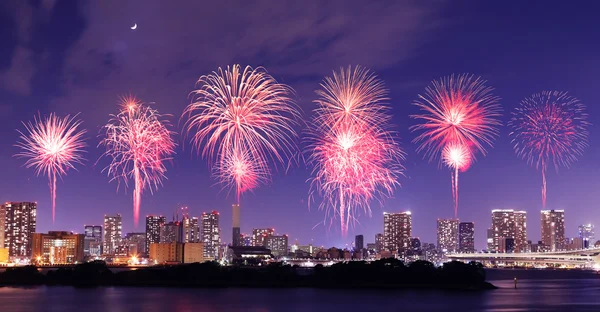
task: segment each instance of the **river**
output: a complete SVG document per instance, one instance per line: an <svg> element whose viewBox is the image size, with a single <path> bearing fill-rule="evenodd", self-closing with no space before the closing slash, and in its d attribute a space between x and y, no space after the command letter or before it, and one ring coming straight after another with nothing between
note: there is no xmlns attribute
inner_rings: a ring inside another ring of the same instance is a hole
<svg viewBox="0 0 600 312"><path fill-rule="evenodd" d="M119 312L130 311L141 311L145 312L166 311L182 312L191 311L220 311L270 312L275 311L292 312L299 311L303 312L372 311L382 312L389 311L567 311L600 311L600 275L587 272L526 271L522 270L492 270L488 272L489 281L501 289L479 292L443 291L338 290L306 289L184 289L146 288L113 288L77 289L69 287L0 288L0 312L43 311ZM515 290L513 279L515 275L519 280Z"/></svg>

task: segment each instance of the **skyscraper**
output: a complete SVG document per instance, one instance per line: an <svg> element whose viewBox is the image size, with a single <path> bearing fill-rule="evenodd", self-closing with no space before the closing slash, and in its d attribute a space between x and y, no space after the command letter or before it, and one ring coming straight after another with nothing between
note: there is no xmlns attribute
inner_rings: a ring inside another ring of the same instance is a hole
<svg viewBox="0 0 600 312"><path fill-rule="evenodd" d="M456 252L458 249L458 229L459 219L437 219L437 245L438 249L444 252Z"/></svg>
<svg viewBox="0 0 600 312"><path fill-rule="evenodd" d="M91 256L98 257L102 255L102 226L96 225L84 225L84 245L83 250L84 256Z"/></svg>
<svg viewBox="0 0 600 312"><path fill-rule="evenodd" d="M134 256L138 257L144 254L146 249L147 249L146 244L146 233L127 233L123 241L123 249L126 254L130 256Z"/></svg>
<svg viewBox="0 0 600 312"><path fill-rule="evenodd" d="M5 248L5 243L4 245L5 237L5 228L6 214L5 207L4 205L0 205L0 249Z"/></svg>
<svg viewBox="0 0 600 312"><path fill-rule="evenodd" d="M240 205L238 204L233 204L232 207L232 245L235 246L241 246L242 244L241 239L242 239L241 235L240 226Z"/></svg>
<svg viewBox="0 0 600 312"><path fill-rule="evenodd" d="M582 239L583 241L583 247L585 248L589 248L593 246L595 242L594 229L594 225L590 224L587 224L583 225L579 225L578 230L578 237Z"/></svg>
<svg viewBox="0 0 600 312"><path fill-rule="evenodd" d="M273 255L273 256L278 257L286 256L288 253L288 236L286 235L274 236L276 235L269 235L265 240L265 247L270 250Z"/></svg>
<svg viewBox="0 0 600 312"><path fill-rule="evenodd" d="M380 252L384 250L384 237L382 233L377 233L375 236L375 249L376 253L382 253Z"/></svg>
<svg viewBox="0 0 600 312"><path fill-rule="evenodd" d="M263 247L265 246L265 239L270 236L274 236L274 229L272 228L264 228L262 229L253 229L252 240L252 246Z"/></svg>
<svg viewBox="0 0 600 312"><path fill-rule="evenodd" d="M105 215L104 220L104 236L103 253L109 255L113 255L117 253L118 249L121 244L122 236L122 218L120 214L117 214L113 216Z"/></svg>
<svg viewBox="0 0 600 312"><path fill-rule="evenodd" d="M391 252L396 252L400 249L404 249L409 247L412 226L411 225L411 211L395 213L384 213L384 231L383 235L384 241L384 249Z"/></svg>
<svg viewBox="0 0 600 312"><path fill-rule="evenodd" d="M162 225L166 223L166 217L162 216L148 215L146 218L146 249L145 253L149 256L149 248L150 244L155 243L160 243L160 230Z"/></svg>
<svg viewBox="0 0 600 312"><path fill-rule="evenodd" d="M183 243L196 243L201 241L200 236L200 231L199 222L197 217L191 217L185 216L182 221L183 233Z"/></svg>
<svg viewBox="0 0 600 312"><path fill-rule="evenodd" d="M459 225L459 251L463 253L474 253L475 249L474 242L474 222L461 222Z"/></svg>
<svg viewBox="0 0 600 312"><path fill-rule="evenodd" d="M182 222L176 221L172 221L162 225L160 229L160 243L179 243L183 242L183 229Z"/></svg>
<svg viewBox="0 0 600 312"><path fill-rule="evenodd" d="M564 216L564 210L541 210L541 233L542 241L544 245L548 246L550 251L556 251L565 250L565 239Z"/></svg>
<svg viewBox="0 0 600 312"><path fill-rule="evenodd" d="M487 230L487 242L486 240L487 246L487 251L496 251L494 243L494 229L492 228L488 229Z"/></svg>
<svg viewBox="0 0 600 312"><path fill-rule="evenodd" d="M218 259L218 249L221 241L220 237L219 218L219 214L216 210L210 213L206 213L206 212L202 214L202 241L204 244L204 257L207 259Z"/></svg>
<svg viewBox="0 0 600 312"><path fill-rule="evenodd" d="M514 252L525 252L527 248L526 221L526 211L517 211L510 209L500 209L498 210L492 210L493 248L489 251L503 252L507 252L506 246L510 246ZM512 239L508 245L506 243L506 239Z"/></svg>
<svg viewBox="0 0 600 312"><path fill-rule="evenodd" d="M9 250L9 256L14 257L31 257L32 253L32 246L33 234L36 230L36 225L37 203L33 202L8 202L1 206L5 216L4 221L4 226L5 230L4 235L4 247Z"/></svg>
<svg viewBox="0 0 600 312"><path fill-rule="evenodd" d="M364 236L362 235L356 235L355 238L355 250L359 251L363 249L364 249Z"/></svg>
<svg viewBox="0 0 600 312"><path fill-rule="evenodd" d="M526 230L527 228L526 215L526 211L514 211L514 222L515 226L514 243L514 252L520 253L527 252L528 246Z"/></svg>

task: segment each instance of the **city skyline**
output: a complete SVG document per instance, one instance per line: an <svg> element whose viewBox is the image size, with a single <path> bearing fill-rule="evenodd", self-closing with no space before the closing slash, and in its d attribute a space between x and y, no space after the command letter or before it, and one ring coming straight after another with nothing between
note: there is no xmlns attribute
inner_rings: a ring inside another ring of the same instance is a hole
<svg viewBox="0 0 600 312"><path fill-rule="evenodd" d="M93 148L100 139L94 136L116 108L118 96L133 93L149 102L163 113L175 115L171 120L174 125L189 101L186 97L200 75L237 62L244 65L263 66L277 79L295 88L304 119L310 118L316 89L323 78L341 66L356 64L369 68L383 80L390 93L391 114L403 148L407 151L405 176L391 199L371 204L372 216L361 215L358 223L342 239L337 228L324 221L324 213L309 205L307 178L311 169L301 165L274 172L271 182L241 196L241 233L248 233L254 228L274 227L294 240L328 246L351 244L356 233L364 235L366 244L382 231L383 212L412 211L413 235L425 242L435 242L436 219L453 217L453 205L448 171L416 154L409 127L415 124L407 117L417 111L411 104L432 80L454 73L468 72L482 76L501 98L503 124L507 123L510 113L523 98L544 90L564 90L586 104L591 124L588 149L569 169L548 169L548 209L565 210L565 237L575 237L580 224L600 224L600 215L594 212L598 188L596 156L600 151L597 141L600 113L592 79L599 66L592 60L596 50L584 33L591 28L592 14L584 11L576 20L564 17L581 8L566 6L542 13L529 2L516 7L477 3L477 16L464 11L465 3L428 7L403 4L382 4L387 10L397 12L412 8L419 12L410 22L383 19L387 33L376 25L366 25L366 33L376 35L366 37L351 26L353 19L342 19L344 28L320 24L308 8L301 15L323 34L322 41L332 43L321 47L294 44L309 36L297 28L285 38L275 31L263 34L272 40L225 43L224 51L212 46L210 36L181 21L167 28L166 21L155 18L162 9L152 6L140 13L133 2L121 8L116 16L104 16L101 8L64 4L49 8L33 5L32 16L19 10L6 21L8 33L23 35L41 46L34 49L20 41L8 39L0 55L5 62L0 63L1 144L8 147L0 151L0 164L9 178L0 183L0 201L37 201L37 232L44 233L55 229L82 232L83 224L102 224L102 216L120 214L123 218L123 233L143 231L143 225L133 228L131 191L118 190L100 171L107 163L95 164L102 150ZM461 184L459 220L475 222L475 248L484 249L490 209L510 209L527 211L530 221L527 227L528 237L537 241L541 229L536 217L542 209L540 201L540 172L517 157L512 149L508 127L503 126L494 147L469 170L460 174ZM43 115L55 112L61 116L80 112L89 148L85 164L58 181L56 223L51 222L51 203L46 179L23 167L23 161L12 157L21 120L29 122L38 111ZM188 206L190 215L199 217L202 212L219 211L222 240L230 243L233 195L215 185L205 160L193 155L188 144L181 144L173 163L168 164L168 179L155 195L144 194L140 215L156 214L169 215L181 206ZM32 72L19 72L17 65L24 52L41 56L42 51L53 51L49 56L31 64ZM63 37L19 26L28 22L35 23L34 29L67 30L72 32L68 40L43 40ZM148 73L137 56L146 53L162 61L155 64L158 75ZM373 9L355 6L345 13L354 18L374 15ZM194 51L196 46L209 46L203 58L185 51ZM335 51L341 46L359 47L370 46L370 50L348 49L340 56ZM573 50L581 52L573 62L565 62L564 55ZM133 16L141 20L135 32L128 28ZM341 18L334 8L323 8L328 16ZM115 21L110 28L99 27L108 17ZM218 3L202 9L219 11ZM152 45L156 38L166 43L159 47ZM315 55L315 63L302 55ZM198 41L181 40L193 35ZM284 12L278 4L272 12ZM526 37L515 37L514 33L527 33ZM232 26L222 31L241 31ZM178 135L177 142L186 142ZM291 26L299 20L290 19Z"/></svg>

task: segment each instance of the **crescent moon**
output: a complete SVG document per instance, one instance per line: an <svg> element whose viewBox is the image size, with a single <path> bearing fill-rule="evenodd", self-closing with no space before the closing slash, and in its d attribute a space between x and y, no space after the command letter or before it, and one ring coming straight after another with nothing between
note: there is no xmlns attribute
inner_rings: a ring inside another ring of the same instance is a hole
<svg viewBox="0 0 600 312"><path fill-rule="evenodd" d="M135 30L137 27L137 23L133 23L135 24L130 28L133 30Z"/></svg>

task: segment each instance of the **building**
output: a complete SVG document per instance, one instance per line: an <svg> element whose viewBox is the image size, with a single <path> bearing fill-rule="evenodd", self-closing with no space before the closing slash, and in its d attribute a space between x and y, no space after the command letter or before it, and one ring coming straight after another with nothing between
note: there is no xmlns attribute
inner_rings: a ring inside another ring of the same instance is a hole
<svg viewBox="0 0 600 312"><path fill-rule="evenodd" d="M104 220L104 234L103 253L107 255L115 255L121 245L122 237L122 218L120 214L117 214L113 216L105 215Z"/></svg>
<svg viewBox="0 0 600 312"><path fill-rule="evenodd" d="M149 255L151 261L154 261L155 264L176 263L182 263L184 255L184 244L179 242L172 242L170 243L151 243L149 249L150 254Z"/></svg>
<svg viewBox="0 0 600 312"><path fill-rule="evenodd" d="M241 246L252 246L252 236L247 234L243 234L242 232L241 237Z"/></svg>
<svg viewBox="0 0 600 312"><path fill-rule="evenodd" d="M384 237L382 233L377 233L375 236L375 252L379 254L380 253L384 250Z"/></svg>
<svg viewBox="0 0 600 312"><path fill-rule="evenodd" d="M475 253L474 226L474 222L460 222L458 228L459 248L459 252L464 253Z"/></svg>
<svg viewBox="0 0 600 312"><path fill-rule="evenodd" d="M355 238L355 250L359 251L363 249L364 249L364 236L362 235L356 235Z"/></svg>
<svg viewBox="0 0 600 312"><path fill-rule="evenodd" d="M96 225L84 225L84 257L100 257L102 254L102 226Z"/></svg>
<svg viewBox="0 0 600 312"><path fill-rule="evenodd" d="M594 230L594 226L591 224L586 224L584 225L579 225L578 230L578 237L582 239L583 241L583 248L589 248L594 246L595 242Z"/></svg>
<svg viewBox="0 0 600 312"><path fill-rule="evenodd" d="M506 248L509 247L515 252L525 252L527 248L526 221L526 211L517 211L510 209L499 209L497 210L492 210L492 229L493 239L492 248L487 247L489 251L498 252L507 252ZM510 244L506 244L506 239L509 238L514 239Z"/></svg>
<svg viewBox="0 0 600 312"><path fill-rule="evenodd" d="M565 250L565 238L564 215L564 210L541 210L541 236L543 244L549 247L550 251L556 251Z"/></svg>
<svg viewBox="0 0 600 312"><path fill-rule="evenodd" d="M459 219L437 219L437 246L440 251L450 253L458 251L458 231Z"/></svg>
<svg viewBox="0 0 600 312"><path fill-rule="evenodd" d="M393 253L398 251L400 249L404 249L408 248L411 235L412 226L411 225L411 211L395 213L384 213L384 220L383 247L384 249Z"/></svg>
<svg viewBox="0 0 600 312"><path fill-rule="evenodd" d="M219 246L221 242L220 235L219 218L219 214L216 210L210 213L206 213L206 212L202 214L202 241L204 244L204 258L208 260L214 260L218 259Z"/></svg>
<svg viewBox="0 0 600 312"><path fill-rule="evenodd" d="M204 244L202 243L185 243L183 247L183 263L200 263L205 261L204 256Z"/></svg>
<svg viewBox="0 0 600 312"><path fill-rule="evenodd" d="M73 234L72 232L60 231L51 231L46 234L38 233L34 233L33 238L32 260L37 263L42 264L73 264L83 262L84 258L84 234Z"/></svg>
<svg viewBox="0 0 600 312"><path fill-rule="evenodd" d="M184 216L181 222L182 226L182 233L183 239L181 240L185 243L196 243L201 241L200 232L199 221L197 217L192 217Z"/></svg>
<svg viewBox="0 0 600 312"><path fill-rule="evenodd" d="M182 222L177 221L173 221L168 223L163 224L160 229L160 242L163 243L174 243L172 242L183 243L183 229Z"/></svg>
<svg viewBox="0 0 600 312"><path fill-rule="evenodd" d="M287 256L289 251L288 246L288 235L283 235L277 236L271 235L265 238L265 247L270 250L272 255L275 257L280 257Z"/></svg>
<svg viewBox="0 0 600 312"><path fill-rule="evenodd" d="M146 246L146 233L127 233L123 240L124 244L123 245L127 255L130 256L134 256L138 257L145 254Z"/></svg>
<svg viewBox="0 0 600 312"><path fill-rule="evenodd" d="M493 229L489 228L491 229L487 229L487 241L486 239L487 247L487 251L495 251L494 242L494 229Z"/></svg>
<svg viewBox="0 0 600 312"><path fill-rule="evenodd" d="M233 204L232 207L232 245L235 246L242 246L242 238L240 228L240 205L238 204Z"/></svg>
<svg viewBox="0 0 600 312"><path fill-rule="evenodd" d="M4 205L0 205L0 249L4 249L5 235L5 226L6 216L5 207Z"/></svg>
<svg viewBox="0 0 600 312"><path fill-rule="evenodd" d="M30 258L32 254L32 243L33 235L36 229L37 202L7 202L0 208L4 217L4 248L8 248L9 257L17 257Z"/></svg>
<svg viewBox="0 0 600 312"><path fill-rule="evenodd" d="M149 255L149 248L150 244L155 243L160 243L160 230L162 226L166 223L166 216L160 216L150 215L146 217L146 249L145 253Z"/></svg>
<svg viewBox="0 0 600 312"><path fill-rule="evenodd" d="M275 235L274 234L275 229L262 228L264 229L253 229L252 240L252 246L256 247L265 246L265 241L266 237Z"/></svg>

